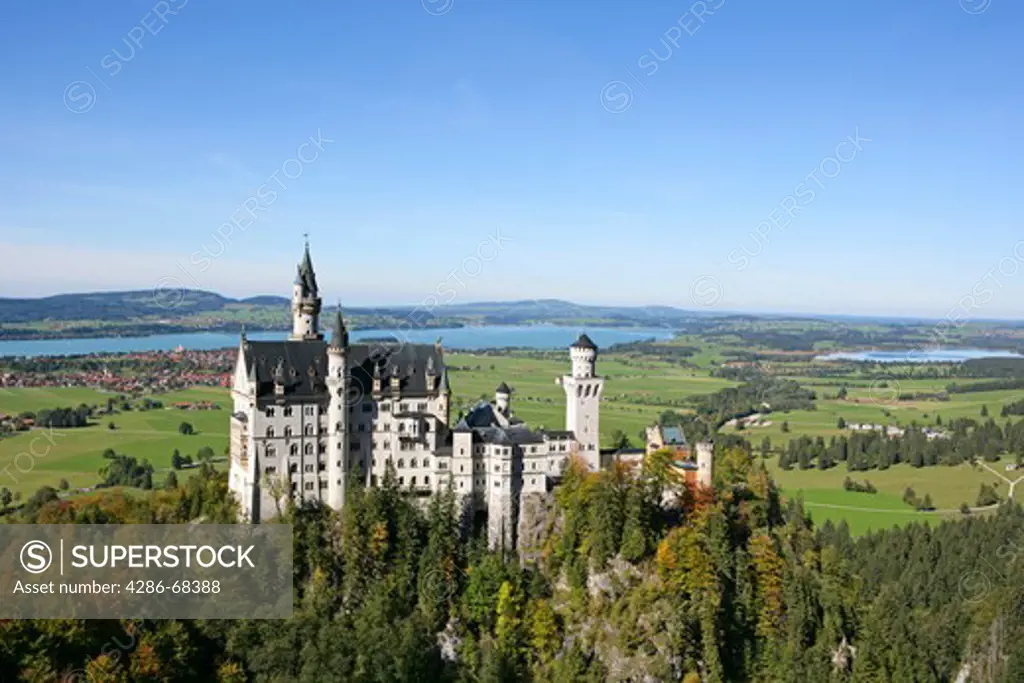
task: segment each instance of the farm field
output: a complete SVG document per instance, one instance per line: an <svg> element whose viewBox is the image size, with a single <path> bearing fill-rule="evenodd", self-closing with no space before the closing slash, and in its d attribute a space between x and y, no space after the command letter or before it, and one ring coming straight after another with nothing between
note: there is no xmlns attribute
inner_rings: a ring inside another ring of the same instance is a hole
<svg viewBox="0 0 1024 683"><path fill-rule="evenodd" d="M852 536L859 536L869 532L911 523L931 524L945 518L960 517L960 512L919 512L903 502L898 495L880 493L873 494L852 492L843 490L812 489L806 490L798 489L795 493L785 488L782 493L785 498L801 498L806 512L817 527L829 521L835 524L845 520Z"/></svg>
<svg viewBox="0 0 1024 683"><path fill-rule="evenodd" d="M780 470L775 458L768 458L766 465L785 498L802 498L806 509L818 525L828 519L835 523L844 518L854 535L915 521L929 523L943 519L960 517L959 506L964 502L973 508L981 483L993 485L1002 496L1006 495L1008 487L1002 480L986 470L965 464L954 467L941 466L916 468L902 464L885 469L849 473L843 465L826 470ZM936 512L918 512L901 500L906 487L913 488L918 497L930 495L936 508ZM842 488L846 476L858 482L870 481L879 491L875 494L847 491Z"/></svg>
<svg viewBox="0 0 1024 683"><path fill-rule="evenodd" d="M923 425L935 422L937 415L945 422L957 418L981 419L982 406L987 407L989 415L1001 423L1000 411L1003 405L1022 398L1022 392L1009 390L950 394L950 401L931 400L894 401L887 395L872 398L869 390L850 388L847 400L822 399L820 387L816 387L820 398L815 402L817 410L799 410L769 414L768 419L773 424L763 427L749 427L744 432L746 438L757 445L765 436L770 437L774 445L780 446L801 435L829 437L851 431L837 428L838 417L842 417L848 424L859 423L906 426L914 422ZM789 434L782 431L782 422L789 422ZM830 395L834 395L835 388L831 387Z"/></svg>
<svg viewBox="0 0 1024 683"><path fill-rule="evenodd" d="M223 455L228 443L227 431L228 395L224 389L196 388L157 396L166 406L173 402L210 400L220 403L224 410L188 411L168 408L145 411L129 411L103 417L98 423L87 427L48 430L36 429L0 439L0 484L27 497L43 485L55 486L65 477L73 488L91 487L99 481L98 470L103 464L102 452L110 447L119 453L148 459L157 471L153 483L160 486L167 474L159 470L170 468L172 453L176 447L184 455L194 455L202 446L211 446L218 458ZM111 394L83 388L56 388L52 389L0 389L0 411L9 413L95 403L104 404ZM178 427L184 420L192 424L197 433L188 436L179 434ZM178 472L179 482L188 477L189 470ZM116 429L110 430L106 424L115 422Z"/></svg>

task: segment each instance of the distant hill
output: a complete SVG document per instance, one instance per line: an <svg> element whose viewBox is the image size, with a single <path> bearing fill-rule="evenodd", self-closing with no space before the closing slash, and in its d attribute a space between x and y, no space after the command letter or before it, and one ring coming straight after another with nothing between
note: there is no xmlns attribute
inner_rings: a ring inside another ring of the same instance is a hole
<svg viewBox="0 0 1024 683"><path fill-rule="evenodd" d="M273 295L262 295L238 300L238 303L253 305L270 306L286 306L290 305L290 299L284 297Z"/></svg>
<svg viewBox="0 0 1024 683"><path fill-rule="evenodd" d="M179 318L205 312L222 310L226 304L235 302L216 293L197 290L179 290L159 292L155 295L154 290L65 294L33 299L0 298L0 323L21 323L45 320L69 321L74 320L128 321L150 316Z"/></svg>
<svg viewBox="0 0 1024 683"><path fill-rule="evenodd" d="M151 320L177 321L201 314L216 314L233 305L237 309L239 305L271 310L286 309L291 301L282 296L263 295L240 299L233 299L211 292L198 290L134 291L67 294L32 299L0 298L0 323L28 323L40 321L74 321L121 322ZM415 306L351 307L345 309L347 316L401 318L411 315L458 320L473 324L503 324L600 322L611 325L646 326L673 326L709 314L661 306L635 307L580 305L558 299L535 299L522 301L462 303L439 306L428 312Z"/></svg>

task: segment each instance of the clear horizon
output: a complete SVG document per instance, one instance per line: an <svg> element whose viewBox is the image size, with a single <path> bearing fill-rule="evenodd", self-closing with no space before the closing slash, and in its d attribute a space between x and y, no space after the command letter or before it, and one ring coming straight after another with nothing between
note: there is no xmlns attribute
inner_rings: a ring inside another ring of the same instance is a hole
<svg viewBox="0 0 1024 683"><path fill-rule="evenodd" d="M325 301L354 306L414 305L457 280L455 302L554 298L595 305L662 306L718 312L985 320L1017 319L1024 294L1024 242L1019 238L1023 96L1019 87L1024 6L1000 0L917 0L873 11L811 2L748 6L732 1L576 4L422 0L402 8L315 3L282 11L275 3L148 1L121 6L71 5L56 15L33 3L13 5L0 32L0 52L12 66L0 115L0 176L9 198L0 209L0 296L17 298L180 285L242 298L253 292L287 296L307 232Z"/></svg>

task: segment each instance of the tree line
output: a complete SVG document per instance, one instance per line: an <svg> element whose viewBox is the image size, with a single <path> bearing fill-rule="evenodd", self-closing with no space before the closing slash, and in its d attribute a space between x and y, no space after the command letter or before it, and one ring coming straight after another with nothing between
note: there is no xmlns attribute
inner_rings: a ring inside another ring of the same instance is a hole
<svg viewBox="0 0 1024 683"><path fill-rule="evenodd" d="M1008 453L1018 460L1024 458L1024 420L999 426L992 417L982 422L967 418L959 418L947 422L945 436L929 438L923 429L913 425L905 429L902 436L888 436L879 431L855 432L850 435L833 436L826 442L822 436L814 438L803 436L790 440L788 444L779 454L779 466L783 469L828 469L845 463L848 471L863 471L873 469L886 469L894 464L907 463L914 467L942 465L956 465L979 458L992 462L999 460L1003 453Z"/></svg>

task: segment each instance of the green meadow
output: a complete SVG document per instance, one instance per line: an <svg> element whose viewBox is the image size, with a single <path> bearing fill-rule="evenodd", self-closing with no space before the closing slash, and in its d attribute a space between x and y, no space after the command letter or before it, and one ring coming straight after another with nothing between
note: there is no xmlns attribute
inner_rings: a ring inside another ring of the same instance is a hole
<svg viewBox="0 0 1024 683"><path fill-rule="evenodd" d="M841 416L847 424L860 423L907 426L915 422L919 425L935 424L938 416L944 422L961 417L981 419L982 408L986 407L990 416L1001 423L1006 419L1000 417L1002 405L1022 398L1022 392L1009 390L950 394L948 401L921 399L906 401L896 401L887 389L849 388L847 399L824 398L824 396L835 396L838 386L821 387L808 384L817 391L816 409L773 413L766 417L772 424L762 427L747 427L744 435L756 445L767 435L776 447L802 435L828 437L851 432L838 429L838 420ZM939 391L947 382L933 380L925 387L926 380L904 381L902 391ZM782 422L788 422L789 434L782 431ZM723 430L734 429L724 426Z"/></svg>
<svg viewBox="0 0 1024 683"><path fill-rule="evenodd" d="M153 397L167 405L177 401L195 401L210 400L221 404L222 410L192 411L167 408L144 411L132 410L103 417L88 427L57 429L35 429L0 439L0 487L5 486L26 496L45 485L56 487L62 478L66 478L73 489L94 486L99 480L98 471L104 464L102 453L109 447L119 453L148 459L158 471L154 482L159 485L166 476L174 449L193 456L202 446L210 446L218 457L222 457L228 444L227 428L230 403L227 391L222 389L196 388ZM87 388L0 389L0 412L11 414L48 408L71 407L84 403L104 405L111 394ZM189 422L197 433L187 436L178 433L181 422ZM179 480L187 478L189 470L178 472ZM108 422L115 423L115 429L109 429Z"/></svg>
<svg viewBox="0 0 1024 683"><path fill-rule="evenodd" d="M1008 486L994 474L982 468L964 464L953 467L943 466L915 468L903 463L884 470L872 470L861 472L849 472L841 465L825 470L781 470L773 457L764 461L785 498L801 498L807 511L816 523L845 519L854 535L915 521L929 523L945 518L962 516L958 509L963 502L973 508L981 483L992 485L1001 496L1007 495ZM930 495L936 510L932 512L919 512L902 501L903 492L909 487L913 489L919 498ZM872 494L843 490L843 480L847 477L859 482L869 481L879 492Z"/></svg>

